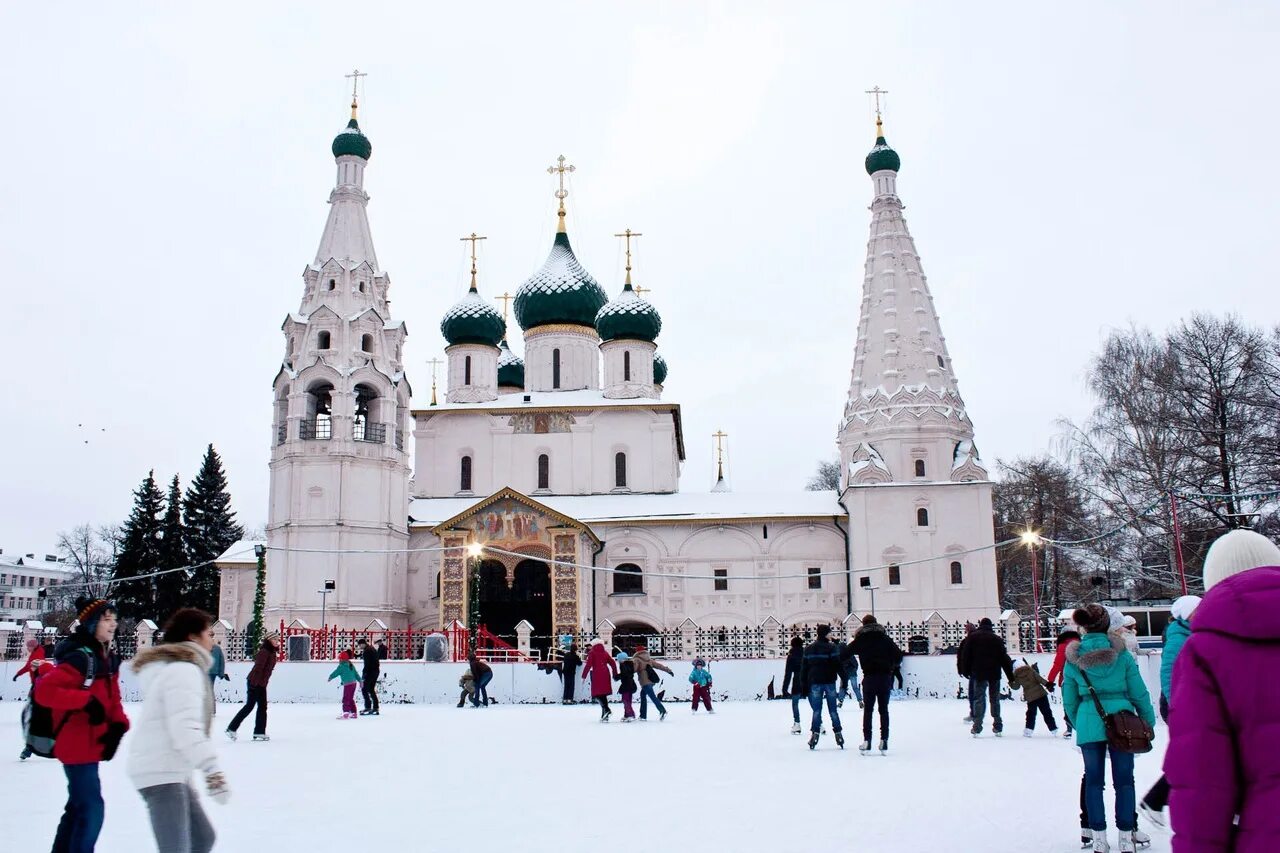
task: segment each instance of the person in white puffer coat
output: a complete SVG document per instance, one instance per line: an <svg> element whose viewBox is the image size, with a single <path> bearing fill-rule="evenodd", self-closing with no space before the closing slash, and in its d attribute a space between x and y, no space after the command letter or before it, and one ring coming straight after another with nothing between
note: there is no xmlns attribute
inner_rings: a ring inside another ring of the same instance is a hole
<svg viewBox="0 0 1280 853"><path fill-rule="evenodd" d="M207 853L212 849L216 835L201 807L198 794L191 786L192 772L201 773L208 796L222 804L231 797L210 736L214 702L208 671L212 663L212 615L187 607L176 612L165 625L162 645L142 650L131 663L142 685L143 702L129 739L128 774L147 805L159 853Z"/></svg>

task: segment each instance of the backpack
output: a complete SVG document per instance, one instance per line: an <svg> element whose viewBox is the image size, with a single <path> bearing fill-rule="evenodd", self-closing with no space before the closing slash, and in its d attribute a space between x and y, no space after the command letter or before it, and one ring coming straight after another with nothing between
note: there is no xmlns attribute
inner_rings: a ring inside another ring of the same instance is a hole
<svg viewBox="0 0 1280 853"><path fill-rule="evenodd" d="M33 689L21 717L25 744L32 754L47 758L54 758L54 748L57 735L70 718L72 712L67 713L61 722L55 727L53 723L53 710L36 702ZM82 647L74 651L84 652L88 661L83 687L86 691L91 686L96 676L96 657L88 648Z"/></svg>

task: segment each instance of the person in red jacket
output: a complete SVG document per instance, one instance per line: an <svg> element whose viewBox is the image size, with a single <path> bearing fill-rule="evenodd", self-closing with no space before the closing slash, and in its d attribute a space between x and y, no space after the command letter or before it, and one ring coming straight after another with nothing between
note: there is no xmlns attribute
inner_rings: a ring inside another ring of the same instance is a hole
<svg viewBox="0 0 1280 853"><path fill-rule="evenodd" d="M103 599L77 599L78 625L73 634L56 648L54 666L44 665L34 687L34 700L53 711L54 755L62 764L68 783L68 798L52 849L74 853L92 853L106 816L99 775L99 762L111 760L130 724L122 706L118 680L118 659L109 649L118 624L115 605Z"/></svg>
<svg viewBox="0 0 1280 853"><path fill-rule="evenodd" d="M46 663L46 654L44 649L36 639L32 638L26 641L29 656L24 666L15 673L12 680L16 682L22 675L29 674L31 685L30 695L34 695L34 688L36 680L40 672L40 667ZM29 745L25 745L18 758L24 761L32 755L33 751Z"/></svg>
<svg viewBox="0 0 1280 853"><path fill-rule="evenodd" d="M592 642L588 655L584 663L582 677L584 681L590 676L592 698L601 705L601 722L607 722L611 715L608 698L613 689L613 680L618 674L617 664L600 639L596 638Z"/></svg>
<svg viewBox="0 0 1280 853"><path fill-rule="evenodd" d="M1065 630L1058 635L1054 661L1046 678L1053 686L1062 687L1066 656L1067 646L1072 642L1081 640L1079 632L1072 630ZM1074 734L1071 720L1067 718L1064 737L1069 738Z"/></svg>
<svg viewBox="0 0 1280 853"><path fill-rule="evenodd" d="M230 740L235 741L238 728L251 711L256 707L253 741L269 741L269 737L266 733L267 719L267 686L278 658L278 632L269 632L264 638L261 646L254 658L254 664L247 678L247 702L232 720L226 731L226 735Z"/></svg>

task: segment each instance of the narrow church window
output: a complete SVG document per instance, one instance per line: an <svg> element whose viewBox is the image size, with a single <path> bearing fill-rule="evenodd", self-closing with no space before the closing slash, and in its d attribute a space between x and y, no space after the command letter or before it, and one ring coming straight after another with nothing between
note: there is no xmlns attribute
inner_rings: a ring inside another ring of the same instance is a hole
<svg viewBox="0 0 1280 853"><path fill-rule="evenodd" d="M807 581L809 590L822 590L822 584L821 567L808 567L807 571L808 575Z"/></svg>
<svg viewBox="0 0 1280 853"><path fill-rule="evenodd" d="M929 527L929 514L926 508L921 507L917 509L917 526L922 527Z"/></svg>
<svg viewBox="0 0 1280 853"><path fill-rule="evenodd" d="M553 374L552 381L553 389L559 389L561 386L561 355L559 349L554 349L552 355L552 370Z"/></svg>
<svg viewBox="0 0 1280 853"><path fill-rule="evenodd" d="M624 351L624 365L623 363L624 371L624 381L630 381L631 377L631 355L629 351Z"/></svg>
<svg viewBox="0 0 1280 853"><path fill-rule="evenodd" d="M641 568L637 565L628 563L617 566L613 578L614 582L613 589L613 594L643 594L643 580Z"/></svg>
<svg viewBox="0 0 1280 853"><path fill-rule="evenodd" d="M336 288L336 279L330 279L328 283L328 290L333 292Z"/></svg>
<svg viewBox="0 0 1280 853"><path fill-rule="evenodd" d="M914 464L915 474L916 477L921 478L925 477L925 462L921 459L917 459Z"/></svg>
<svg viewBox="0 0 1280 853"><path fill-rule="evenodd" d="M471 357L466 355L464 365L464 385L471 385Z"/></svg>
<svg viewBox="0 0 1280 853"><path fill-rule="evenodd" d="M963 584L963 569L962 564L958 561L954 561L950 563L950 581L952 585L958 585Z"/></svg>
<svg viewBox="0 0 1280 853"><path fill-rule="evenodd" d="M361 347L363 352L371 353L373 350L373 336L370 334L364 334L362 337L362 342Z"/></svg>
<svg viewBox="0 0 1280 853"><path fill-rule="evenodd" d="M615 488L627 488L627 460L625 452L618 452L615 456Z"/></svg>
<svg viewBox="0 0 1280 853"><path fill-rule="evenodd" d="M319 331L317 337L317 347L322 350L326 350L330 349L331 341L331 334L327 331Z"/></svg>
<svg viewBox="0 0 1280 853"><path fill-rule="evenodd" d="M543 454L538 456L537 465L537 488L540 490L549 490L549 455Z"/></svg>
<svg viewBox="0 0 1280 853"><path fill-rule="evenodd" d="M358 285L358 290L361 294L365 292L365 284L362 280Z"/></svg>
<svg viewBox="0 0 1280 853"><path fill-rule="evenodd" d="M762 538L768 540L768 528L767 524L762 525Z"/></svg>
<svg viewBox="0 0 1280 853"><path fill-rule="evenodd" d="M472 490L472 456L462 456L460 464L460 491L469 492Z"/></svg>
<svg viewBox="0 0 1280 853"><path fill-rule="evenodd" d="M892 586L901 585L901 580L900 567L895 564L890 564L888 567L888 584Z"/></svg>
<svg viewBox="0 0 1280 853"><path fill-rule="evenodd" d="M438 598L440 597L441 585L441 572L437 571L435 575L435 597Z"/></svg>
<svg viewBox="0 0 1280 853"><path fill-rule="evenodd" d="M714 591L727 591L728 587L727 569L714 569Z"/></svg>

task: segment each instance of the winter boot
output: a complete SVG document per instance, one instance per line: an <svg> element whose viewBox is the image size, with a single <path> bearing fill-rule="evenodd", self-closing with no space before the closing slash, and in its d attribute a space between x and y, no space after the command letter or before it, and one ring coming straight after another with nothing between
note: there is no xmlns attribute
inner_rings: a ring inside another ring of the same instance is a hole
<svg viewBox="0 0 1280 853"><path fill-rule="evenodd" d="M1111 853L1111 848L1105 830L1098 830L1093 833L1092 849L1093 853Z"/></svg>
<svg viewBox="0 0 1280 853"><path fill-rule="evenodd" d="M1120 831L1118 849L1119 853L1134 853L1137 849L1137 845L1135 840L1133 831Z"/></svg>
<svg viewBox="0 0 1280 853"><path fill-rule="evenodd" d="M871 741L864 741L859 744L858 751L859 749L860 754L865 755L869 754L871 750Z"/></svg>
<svg viewBox="0 0 1280 853"><path fill-rule="evenodd" d="M841 731L835 731L834 734L835 741L838 747L843 750L845 742L843 735Z"/></svg>
<svg viewBox="0 0 1280 853"><path fill-rule="evenodd" d="M1150 836L1136 827L1132 832L1135 846L1138 849L1144 849L1151 846L1151 840Z"/></svg>
<svg viewBox="0 0 1280 853"><path fill-rule="evenodd" d="M253 742L269 742L270 738L267 734L254 734L252 738Z"/></svg>
<svg viewBox="0 0 1280 853"><path fill-rule="evenodd" d="M811 751L815 749L819 741L819 737L820 737L818 732L812 732L810 737L808 741L808 745Z"/></svg>
<svg viewBox="0 0 1280 853"><path fill-rule="evenodd" d="M878 748L881 754L883 755L887 753L888 744L887 739L881 739L878 745Z"/></svg>
<svg viewBox="0 0 1280 853"><path fill-rule="evenodd" d="M30 747L25 747L21 752L19 758L20 761L24 761L28 759L33 753Z"/></svg>
<svg viewBox="0 0 1280 853"><path fill-rule="evenodd" d="M1024 730L1023 736L1027 738L1033 737L1034 733L1033 729L1028 728Z"/></svg>
<svg viewBox="0 0 1280 853"><path fill-rule="evenodd" d="M225 731L226 737L233 742L237 740L237 732L236 732L229 729Z"/></svg>
<svg viewBox="0 0 1280 853"><path fill-rule="evenodd" d="M791 733L797 735L802 734L802 728L800 722L795 722L791 728Z"/></svg>

